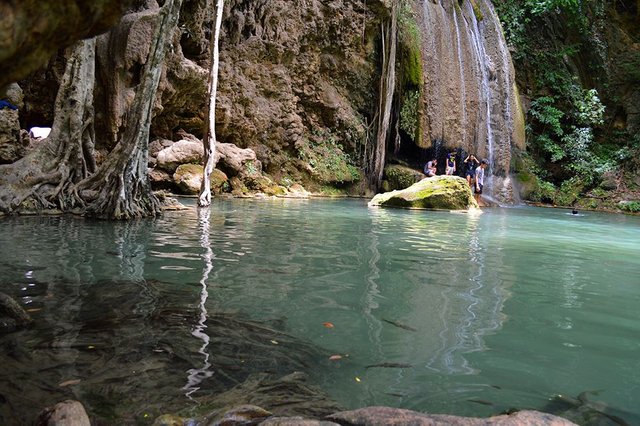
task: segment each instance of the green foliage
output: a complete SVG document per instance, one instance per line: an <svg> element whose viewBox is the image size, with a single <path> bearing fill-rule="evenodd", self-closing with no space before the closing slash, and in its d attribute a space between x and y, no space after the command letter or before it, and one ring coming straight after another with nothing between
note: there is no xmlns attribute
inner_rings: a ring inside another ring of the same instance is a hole
<svg viewBox="0 0 640 426"><path fill-rule="evenodd" d="M529 110L530 115L547 129L555 136L562 136L564 132L562 128L561 120L565 114L555 106L555 98L548 96L542 96L532 101L530 112Z"/></svg>
<svg viewBox="0 0 640 426"><path fill-rule="evenodd" d="M586 186L584 181L578 177L574 177L563 182L558 190L555 195L554 204L561 206L571 206L579 199L580 195L584 190Z"/></svg>
<svg viewBox="0 0 640 426"><path fill-rule="evenodd" d="M575 12L579 11L581 4L581 0L526 0L525 3L527 7L528 7L532 14L537 15L541 15L546 13L555 12L562 10Z"/></svg>
<svg viewBox="0 0 640 426"><path fill-rule="evenodd" d="M528 130L533 149L542 165L546 162L557 163L560 167L560 172L556 179L560 185L564 179L570 176L578 176L585 185L595 185L599 175L613 168L614 164L609 158L598 156L597 151L593 149L594 143L594 129L603 123L604 106L601 102L595 89L583 90L575 81L573 85L565 86L558 97L550 96L541 96L533 100L529 114L529 123Z"/></svg>
<svg viewBox="0 0 640 426"><path fill-rule="evenodd" d="M476 1L477 0L470 0L474 14L477 20L478 21L482 21L484 18L484 16L481 10Z"/></svg>
<svg viewBox="0 0 640 426"><path fill-rule="evenodd" d="M249 160L244 163L244 167L247 173L247 174L252 175L257 173L258 172L257 168L255 164L252 160Z"/></svg>
<svg viewBox="0 0 640 426"><path fill-rule="evenodd" d="M416 138L418 134L419 122L419 108L420 92L416 90L412 90L404 94L400 112L400 128L413 138Z"/></svg>
<svg viewBox="0 0 640 426"><path fill-rule="evenodd" d="M280 181L280 185L284 186L286 188L290 188L294 183L293 179L289 176L283 176Z"/></svg>
<svg viewBox="0 0 640 426"><path fill-rule="evenodd" d="M419 28L412 10L411 5L407 0L404 0L401 5L399 16L399 34L400 56L400 72L404 86L416 88L421 87L423 81L422 72L422 60L421 37Z"/></svg>
<svg viewBox="0 0 640 426"><path fill-rule="evenodd" d="M638 200L635 200L631 201L627 201L619 203L619 208L624 211L626 211L632 213L640 213L640 201Z"/></svg>
<svg viewBox="0 0 640 426"><path fill-rule="evenodd" d="M318 181L324 183L335 183L354 182L360 179L360 173L349 155L345 153L342 145L336 141L335 137L328 131L315 132L312 137L296 144L299 158L307 163L310 174Z"/></svg>

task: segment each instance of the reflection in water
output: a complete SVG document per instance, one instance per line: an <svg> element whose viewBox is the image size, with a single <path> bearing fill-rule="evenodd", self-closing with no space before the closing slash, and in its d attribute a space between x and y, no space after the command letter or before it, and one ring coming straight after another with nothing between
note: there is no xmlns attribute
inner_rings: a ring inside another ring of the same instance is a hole
<svg viewBox="0 0 640 426"><path fill-rule="evenodd" d="M213 371L209 370L211 366L207 349L211 339L205 331L206 327L207 315L206 304L208 296L207 281L213 268L213 251L209 240L210 228L210 220L211 208L206 208L198 208L198 221L200 236L200 244L204 251L202 258L204 265L202 271L202 276L200 282L201 288L199 308L199 319L198 324L192 332L193 336L201 340L202 344L198 351L204 357L203 366L197 369L190 369L188 372L187 383L182 390L188 391L184 394L191 399L193 393L200 389L199 385L206 379L213 375Z"/></svg>

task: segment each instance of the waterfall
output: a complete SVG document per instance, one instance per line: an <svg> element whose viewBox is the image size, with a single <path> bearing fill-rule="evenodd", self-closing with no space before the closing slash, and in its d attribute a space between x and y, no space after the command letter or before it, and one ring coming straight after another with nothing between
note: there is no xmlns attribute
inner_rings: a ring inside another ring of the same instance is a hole
<svg viewBox="0 0 640 426"><path fill-rule="evenodd" d="M520 127L514 125L519 108L512 62L497 15L490 0L423 0L421 11L424 80L423 101L425 106L423 142L430 147L441 146L449 150L459 148L489 161L484 192L501 204L513 203L514 197L509 174L512 147L524 148L524 134Z"/></svg>
<svg viewBox="0 0 640 426"><path fill-rule="evenodd" d="M454 8L454 20L456 36L456 46L458 59L461 94L461 111L462 141L465 142L467 138L467 131L466 129L467 125L466 84L464 80L464 62L462 58L462 53L460 28L459 28L457 8Z"/></svg>

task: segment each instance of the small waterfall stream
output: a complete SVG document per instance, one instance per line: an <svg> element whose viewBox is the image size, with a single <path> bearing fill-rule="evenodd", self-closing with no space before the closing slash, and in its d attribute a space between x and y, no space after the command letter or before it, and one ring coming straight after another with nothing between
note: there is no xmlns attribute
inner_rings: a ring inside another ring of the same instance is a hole
<svg viewBox="0 0 640 426"><path fill-rule="evenodd" d="M519 102L515 88L514 70L498 18L490 0L465 0L461 3L456 0L424 0L421 9L424 78L423 103L425 108L423 142L428 146L440 146L448 150L459 148L480 158L486 158L489 163L485 187L487 195L500 204L514 203L514 196L509 173L512 147L524 148L524 134L515 124L516 114L520 110L515 103Z"/></svg>

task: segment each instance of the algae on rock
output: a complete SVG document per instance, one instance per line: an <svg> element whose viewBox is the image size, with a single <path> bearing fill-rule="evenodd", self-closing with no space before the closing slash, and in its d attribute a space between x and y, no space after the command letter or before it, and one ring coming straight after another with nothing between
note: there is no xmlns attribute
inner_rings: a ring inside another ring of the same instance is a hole
<svg viewBox="0 0 640 426"><path fill-rule="evenodd" d="M406 189L389 192L376 195L369 203L370 207L382 206L385 207L396 207L426 209L449 210L465 210L478 208L478 204L473 197L471 190L465 179L455 176L437 176L430 178L426 178L418 182Z"/></svg>

